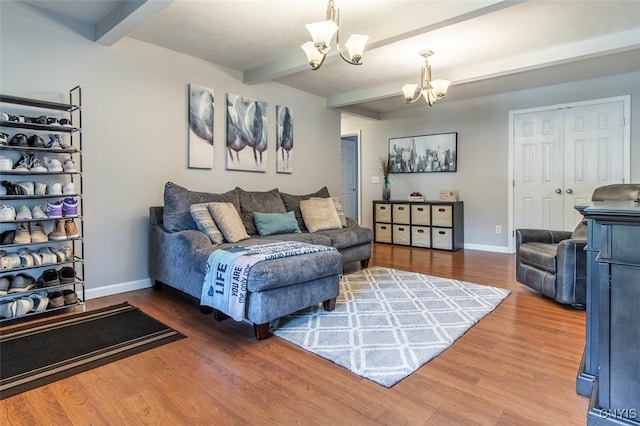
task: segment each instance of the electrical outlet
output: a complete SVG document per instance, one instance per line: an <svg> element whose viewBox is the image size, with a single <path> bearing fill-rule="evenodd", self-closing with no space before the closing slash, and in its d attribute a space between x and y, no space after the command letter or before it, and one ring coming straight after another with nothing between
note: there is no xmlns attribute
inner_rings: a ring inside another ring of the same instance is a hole
<svg viewBox="0 0 640 426"><path fill-rule="evenodd" d="M500 225L496 225L495 231L498 235L499 234L501 233L501 227Z"/></svg>

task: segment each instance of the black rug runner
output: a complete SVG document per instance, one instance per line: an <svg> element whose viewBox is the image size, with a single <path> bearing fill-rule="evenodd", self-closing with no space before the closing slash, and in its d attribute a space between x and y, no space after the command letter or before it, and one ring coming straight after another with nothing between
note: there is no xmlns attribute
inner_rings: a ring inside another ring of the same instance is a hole
<svg viewBox="0 0 640 426"><path fill-rule="evenodd" d="M125 302L118 305L15 328L6 331L0 330L0 400L17 394L108 363L186 337Z"/></svg>

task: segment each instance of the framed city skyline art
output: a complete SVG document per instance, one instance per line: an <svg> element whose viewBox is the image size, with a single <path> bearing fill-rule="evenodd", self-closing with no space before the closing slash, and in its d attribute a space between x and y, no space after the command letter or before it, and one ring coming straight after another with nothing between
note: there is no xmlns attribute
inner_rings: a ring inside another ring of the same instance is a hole
<svg viewBox="0 0 640 426"><path fill-rule="evenodd" d="M457 132L396 138L390 138L388 147L390 170L391 173L420 173L443 172L457 172Z"/></svg>

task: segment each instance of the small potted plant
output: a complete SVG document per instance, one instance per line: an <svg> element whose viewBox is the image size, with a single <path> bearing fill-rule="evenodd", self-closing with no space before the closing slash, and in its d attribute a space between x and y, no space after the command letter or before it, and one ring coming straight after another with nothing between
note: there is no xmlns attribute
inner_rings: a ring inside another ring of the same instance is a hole
<svg viewBox="0 0 640 426"><path fill-rule="evenodd" d="M383 189L382 196L383 200L390 200L390 183L388 178L390 171L390 163L388 157L386 158L381 157L379 160L379 169L383 176Z"/></svg>

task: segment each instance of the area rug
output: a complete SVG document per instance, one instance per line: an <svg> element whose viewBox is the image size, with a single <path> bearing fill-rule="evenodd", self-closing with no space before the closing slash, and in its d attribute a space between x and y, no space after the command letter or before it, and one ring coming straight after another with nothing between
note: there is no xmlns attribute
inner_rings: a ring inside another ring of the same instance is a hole
<svg viewBox="0 0 640 426"><path fill-rule="evenodd" d="M352 372L387 387L391 387L445 350L482 318L491 312L509 295L510 291L499 288L387 268L373 267L343 276L335 310L330 312L323 311L321 304L280 319L273 324L273 334L348 369Z"/></svg>
<svg viewBox="0 0 640 426"><path fill-rule="evenodd" d="M0 331L0 400L108 363L186 337L125 302L114 306L53 319L43 322Z"/></svg>

